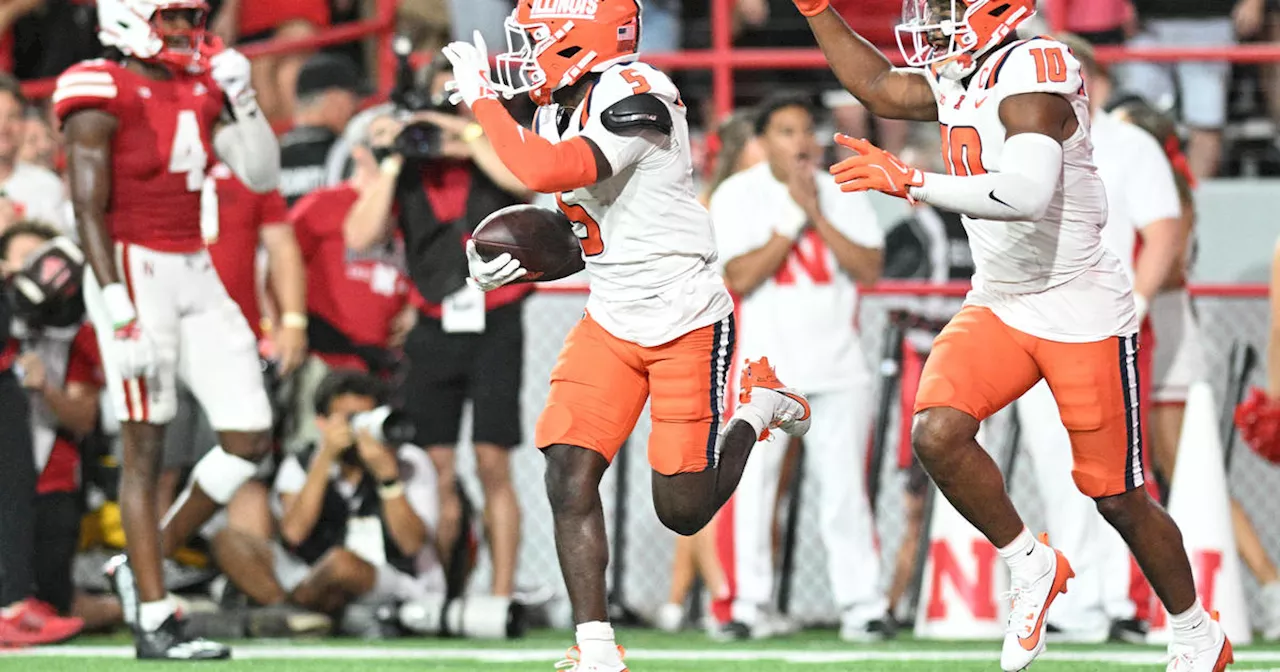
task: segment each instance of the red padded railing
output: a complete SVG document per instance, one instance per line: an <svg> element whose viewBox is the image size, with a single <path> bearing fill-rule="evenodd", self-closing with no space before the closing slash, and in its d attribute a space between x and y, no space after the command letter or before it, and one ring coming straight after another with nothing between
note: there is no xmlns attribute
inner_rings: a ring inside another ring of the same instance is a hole
<svg viewBox="0 0 1280 672"><path fill-rule="evenodd" d="M388 61L392 58L390 43L395 27L397 0L377 0L375 17L357 22L336 26L309 37L298 39L276 39L245 46L241 50L248 58L301 52L356 41L372 37L378 38L380 60L378 70L378 83L380 92L389 90L394 72ZM55 86L55 78L23 82L23 92L29 99L38 100L51 97Z"/></svg>

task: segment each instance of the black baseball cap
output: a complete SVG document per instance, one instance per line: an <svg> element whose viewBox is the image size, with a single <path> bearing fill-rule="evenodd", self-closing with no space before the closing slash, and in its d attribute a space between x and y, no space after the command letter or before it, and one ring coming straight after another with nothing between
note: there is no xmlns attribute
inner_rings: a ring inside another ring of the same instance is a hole
<svg viewBox="0 0 1280 672"><path fill-rule="evenodd" d="M374 89L352 61L346 56L321 52L313 56L306 61L299 74L296 86L296 96L301 97L317 94L330 89L346 90L359 96L366 96L374 94Z"/></svg>

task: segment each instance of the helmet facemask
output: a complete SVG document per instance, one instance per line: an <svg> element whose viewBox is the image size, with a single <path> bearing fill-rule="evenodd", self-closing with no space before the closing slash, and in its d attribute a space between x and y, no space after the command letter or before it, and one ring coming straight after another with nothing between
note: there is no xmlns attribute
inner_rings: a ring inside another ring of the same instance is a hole
<svg viewBox="0 0 1280 672"><path fill-rule="evenodd" d="M164 45L155 59L166 65L181 69L189 69L198 68L206 45L206 30L207 9L202 1L173 3L156 10L150 19L153 30ZM188 28L169 28L166 24L184 22Z"/></svg>
<svg viewBox="0 0 1280 672"><path fill-rule="evenodd" d="M143 61L154 62L174 70L195 73L204 70L204 55L217 44L207 36L205 30L208 8L205 0L98 0L99 37L103 45L117 49L124 54Z"/></svg>
<svg viewBox="0 0 1280 672"><path fill-rule="evenodd" d="M977 59L1001 43L1016 26L1032 14L1024 7L1013 7L1014 3L995 3L991 0L973 0L969 3L959 0L904 0L902 23L896 27L897 42L908 66L917 68L930 67L940 76L958 80L972 74L977 65Z"/></svg>

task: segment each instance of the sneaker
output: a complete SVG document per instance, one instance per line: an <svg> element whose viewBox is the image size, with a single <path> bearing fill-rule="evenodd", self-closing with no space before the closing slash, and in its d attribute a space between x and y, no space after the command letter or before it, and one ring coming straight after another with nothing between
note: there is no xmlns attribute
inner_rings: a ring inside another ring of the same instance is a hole
<svg viewBox="0 0 1280 672"><path fill-rule="evenodd" d="M1273 582L1262 587L1259 595L1263 613L1260 625L1262 639L1269 641L1280 640L1280 582Z"/></svg>
<svg viewBox="0 0 1280 672"><path fill-rule="evenodd" d="M1054 567L1041 576L1030 580L1014 576L1009 596L1011 605L1001 657L1001 668L1007 672L1018 672L1026 668L1045 649L1045 621L1048 610L1058 595L1066 592L1067 581L1073 577L1074 573L1065 557L1055 549L1051 549L1056 559ZM1047 546L1047 538L1042 535L1041 542Z"/></svg>
<svg viewBox="0 0 1280 672"><path fill-rule="evenodd" d="M137 596L135 579L126 554L119 554L109 559L103 568L103 573L112 592L120 601L124 622L131 627L136 625L139 602Z"/></svg>
<svg viewBox="0 0 1280 672"><path fill-rule="evenodd" d="M186 634L184 625L176 614L171 616L155 631L147 632L135 629L135 644L137 659L142 660L185 660L190 661L223 660L231 658L231 650L228 646L204 639L191 637Z"/></svg>
<svg viewBox="0 0 1280 672"><path fill-rule="evenodd" d="M844 622L840 630L841 641L857 643L873 643L882 642L894 638L897 632L896 623L886 617L873 619L864 623Z"/></svg>
<svg viewBox="0 0 1280 672"><path fill-rule="evenodd" d="M768 639L787 636L797 633L800 629L797 623L787 616L767 611L760 611L755 618L755 622L750 624L740 621L732 621L725 623L715 623L708 631L708 636L715 641L725 642Z"/></svg>
<svg viewBox="0 0 1280 672"><path fill-rule="evenodd" d="M1146 645L1149 627L1145 621L1135 618L1119 619L1112 622L1109 634L1109 639L1114 642L1120 642L1138 645Z"/></svg>
<svg viewBox="0 0 1280 672"><path fill-rule="evenodd" d="M84 626L82 619L60 617L50 605L29 597L6 612L0 612L0 648L32 646L54 644L69 640L79 634Z"/></svg>
<svg viewBox="0 0 1280 672"><path fill-rule="evenodd" d="M754 362L747 361L741 375L739 401L742 405L752 402L753 393L759 390L776 399L773 405L773 415L769 425L763 430L758 438L762 441L767 439L771 434L770 429L780 429L794 437L802 436L808 431L811 421L811 410L806 398L798 392L784 386L778 379L774 370L769 364L767 356Z"/></svg>
<svg viewBox="0 0 1280 672"><path fill-rule="evenodd" d="M1232 646L1218 622L1218 615L1212 612L1209 627L1211 636L1204 646L1174 642L1169 644L1168 649L1170 660L1166 672L1223 672L1234 659Z"/></svg>
<svg viewBox="0 0 1280 672"><path fill-rule="evenodd" d="M685 618L684 607L680 604L668 603L659 608L654 617L654 627L659 630L668 633L677 633L682 629Z"/></svg>
<svg viewBox="0 0 1280 672"><path fill-rule="evenodd" d="M555 664L554 669L565 672L629 672L625 664L599 663L582 660L580 649L577 645L568 650L565 658ZM625 650L622 646L618 646L619 659L625 659Z"/></svg>

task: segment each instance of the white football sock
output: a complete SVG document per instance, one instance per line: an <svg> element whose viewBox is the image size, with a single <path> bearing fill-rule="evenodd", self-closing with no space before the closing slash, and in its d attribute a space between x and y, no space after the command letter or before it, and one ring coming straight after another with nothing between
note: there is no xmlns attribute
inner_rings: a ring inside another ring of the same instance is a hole
<svg viewBox="0 0 1280 672"><path fill-rule="evenodd" d="M1211 618L1198 600L1182 614L1170 615L1169 621L1172 629L1174 639L1181 642L1198 642L1208 640L1212 638L1210 626Z"/></svg>
<svg viewBox="0 0 1280 672"><path fill-rule="evenodd" d="M144 602L139 605L138 622L140 628L146 632L155 632L171 616L176 613L178 604L172 595L167 595L164 599L154 602Z"/></svg>
<svg viewBox="0 0 1280 672"><path fill-rule="evenodd" d="M614 631L608 622L594 621L576 625L576 639L581 655L581 661L609 665L621 664L621 658L614 637Z"/></svg>
<svg viewBox="0 0 1280 672"><path fill-rule="evenodd" d="M751 426L757 436L766 428L772 424L777 408L777 404L783 396L770 388L754 388L752 392L751 402L738 406L730 420L742 420ZM725 429L730 425L726 422Z"/></svg>
<svg viewBox="0 0 1280 672"><path fill-rule="evenodd" d="M1047 546L1038 542L1029 530L1025 526L1021 533L1007 546L998 550L999 554L1005 561L1013 575L1024 578L1035 579L1040 577L1053 570L1056 563L1054 552Z"/></svg>

